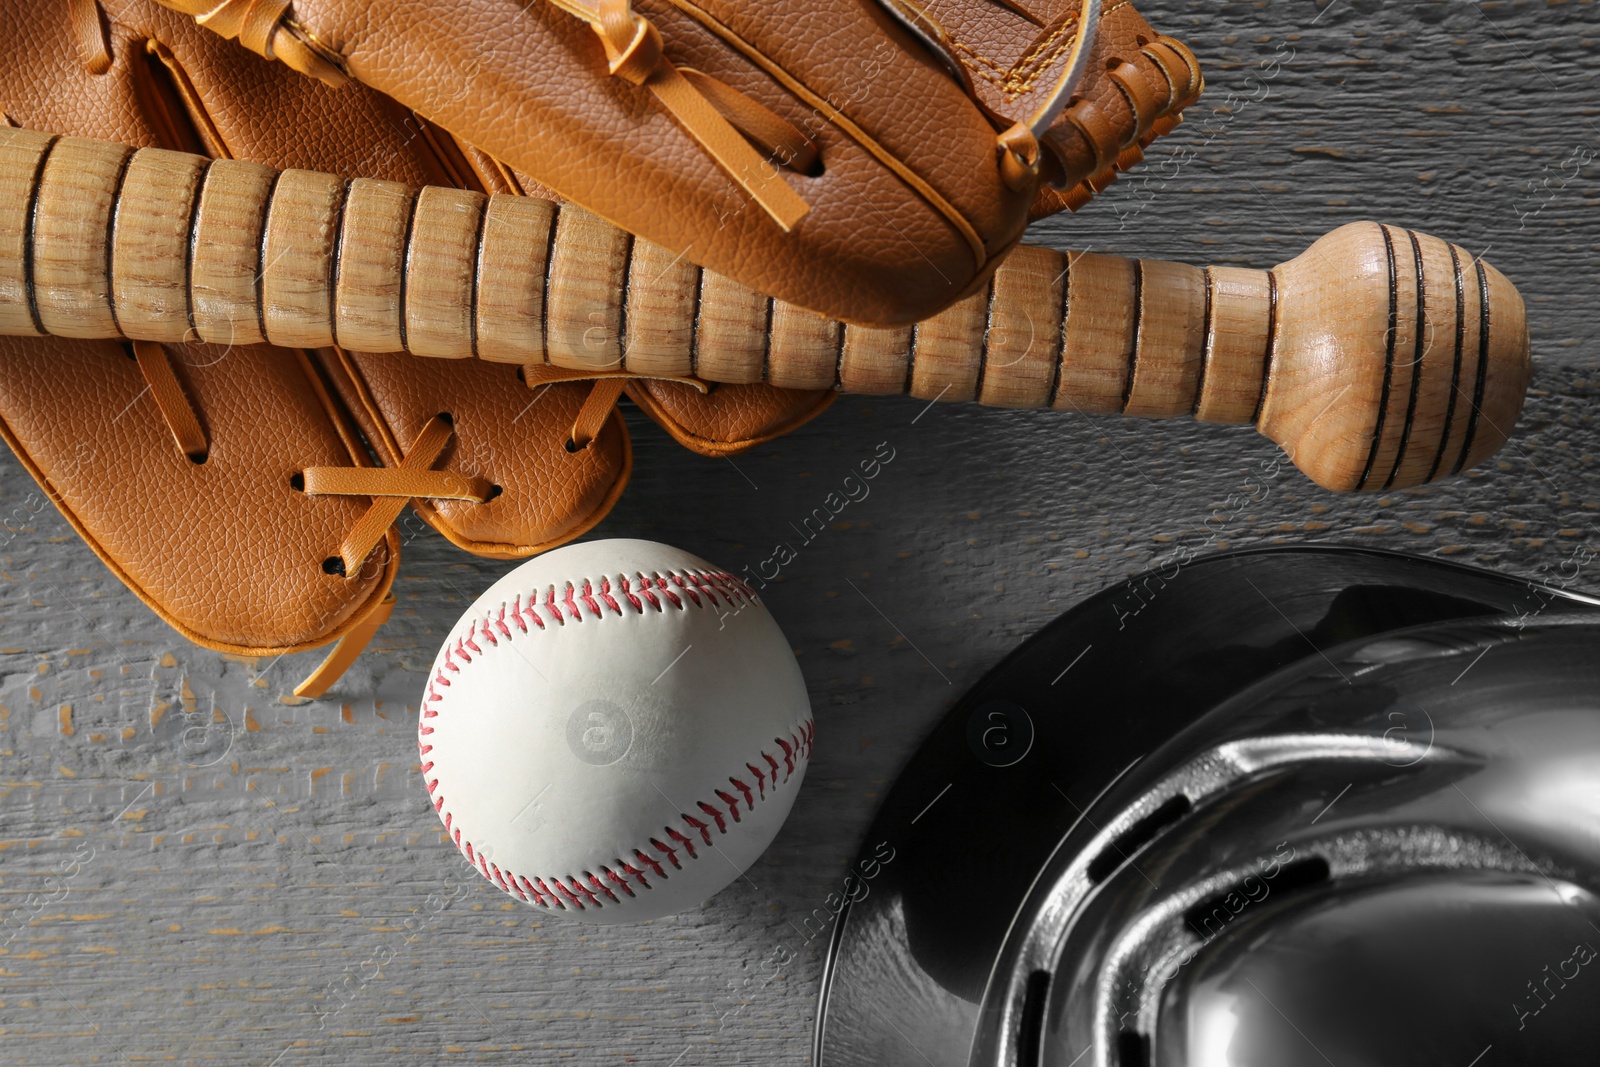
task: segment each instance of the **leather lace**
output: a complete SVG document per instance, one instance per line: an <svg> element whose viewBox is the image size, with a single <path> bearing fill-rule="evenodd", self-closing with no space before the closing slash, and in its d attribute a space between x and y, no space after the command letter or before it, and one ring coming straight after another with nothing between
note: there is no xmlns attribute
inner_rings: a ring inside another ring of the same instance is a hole
<svg viewBox="0 0 1600 1067"><path fill-rule="evenodd" d="M555 6L587 22L602 41L610 74L649 90L728 175L787 232L809 213L810 207L746 138L747 134L759 142L762 133L788 127L779 137L791 145L811 143L796 128L762 105L709 76L696 72L692 79L664 57L662 36L654 24L633 10L631 0L549 0Z"/></svg>
<svg viewBox="0 0 1600 1067"><path fill-rule="evenodd" d="M523 367L523 378L530 388L564 382L593 381L593 386L575 418L567 444L568 451L575 452L585 449L596 439L618 403L628 383L640 379L651 379L677 382L689 385L704 394L709 392L711 387L699 378L668 375L646 375L614 370L581 370L534 362Z"/></svg>
<svg viewBox="0 0 1600 1067"><path fill-rule="evenodd" d="M164 5L193 17L197 23L229 39L237 39L244 47L270 60L279 60L298 72L314 77L336 88L344 86L350 80L341 57L292 18L291 0L160 0ZM71 0L75 3L91 4L96 0Z"/></svg>
<svg viewBox="0 0 1600 1067"><path fill-rule="evenodd" d="M112 67L112 58L106 23L97 0L67 0L68 17L73 37L81 59L89 72L95 75L106 74Z"/></svg>
<svg viewBox="0 0 1600 1067"><path fill-rule="evenodd" d="M1067 107L1084 76L1099 27L1102 0L1082 0L1077 33L1066 64L1050 94L1028 119L1017 122L998 136L1000 168L1003 180L1015 191L1021 191L1037 181L1041 170L1041 144L1047 131Z"/></svg>
<svg viewBox="0 0 1600 1067"><path fill-rule="evenodd" d="M348 577L360 574L365 561L382 541L408 501L414 498L464 500L482 503L490 498L493 489L488 480L433 468L447 450L455 433L449 416L441 414L427 420L396 467L338 466L311 466L298 473L297 485L309 496L350 496L371 498L369 507L344 536L337 553L324 568ZM157 342L135 341L130 344L138 367L179 452L194 463L206 462L210 443L199 414L175 373L168 350ZM393 604L392 595L343 635L325 661L295 691L297 696L318 697L352 664L388 616ZM606 414L615 403L614 396L605 407Z"/></svg>

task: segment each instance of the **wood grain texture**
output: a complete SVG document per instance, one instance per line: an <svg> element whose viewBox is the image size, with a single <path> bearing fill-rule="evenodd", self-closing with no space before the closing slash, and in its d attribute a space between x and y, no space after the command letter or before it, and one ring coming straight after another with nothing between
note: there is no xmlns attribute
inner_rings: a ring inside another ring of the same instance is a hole
<svg viewBox="0 0 1600 1067"><path fill-rule="evenodd" d="M695 350L694 370L698 375L711 380L732 383L758 382L763 379L766 360L770 299L715 272L703 270L700 274L699 308L696 316L698 341Z"/></svg>
<svg viewBox="0 0 1600 1067"><path fill-rule="evenodd" d="M36 187L35 177L54 141L52 135L27 130L0 148L0 330L18 334L40 333L31 304L27 251L33 215L31 207Z"/></svg>
<svg viewBox="0 0 1600 1067"><path fill-rule="evenodd" d="M915 330L915 348L911 371L910 395L919 399L953 401L969 401L977 398L980 360L978 356L988 315L989 294L986 286L930 319L918 324Z"/></svg>
<svg viewBox="0 0 1600 1067"><path fill-rule="evenodd" d="M111 305L110 258L104 234L111 233L115 200L130 153L126 148L97 141L65 137L58 140L45 161L33 209L34 296L41 324L48 333L72 337L100 335L119 330Z"/></svg>
<svg viewBox="0 0 1600 1067"><path fill-rule="evenodd" d="M1199 421L1221 423L1247 423L1253 421L1261 400L1274 320L1273 280L1268 272L1232 267L1208 267L1206 280L1210 291L1200 398L1194 413Z"/></svg>
<svg viewBox="0 0 1600 1067"><path fill-rule="evenodd" d="M1206 278L1202 270L1191 265L1144 259L1140 264L1140 310L1136 360L1130 376L1125 414L1164 419L1190 413L1196 405L1200 371L1204 362L1205 310L1208 299Z"/></svg>
<svg viewBox="0 0 1600 1067"><path fill-rule="evenodd" d="M417 193L400 183L359 178L352 181L344 207L339 249L339 268L334 297L335 342L354 351L402 351L405 347L401 276Z"/></svg>
<svg viewBox="0 0 1600 1067"><path fill-rule="evenodd" d="M847 392L896 395L904 392L915 327L868 328L850 324L843 327L843 341L838 372L839 383Z"/></svg>
<svg viewBox="0 0 1600 1067"><path fill-rule="evenodd" d="M549 362L560 367L579 370L618 370L622 359L622 314L630 242L627 235L600 218L574 205L564 204L558 213L549 269L550 284L547 291L545 335Z"/></svg>
<svg viewBox="0 0 1600 1067"><path fill-rule="evenodd" d="M846 391L885 395L924 388L943 377L935 397L1017 408L1048 406L1166 418L1196 414L1205 384L1219 397L1258 396L1251 418L1320 485L1342 491L1402 487L1493 454L1521 409L1531 370L1523 300L1509 280L1467 250L1410 229L1370 221L1341 226L1247 284L1223 269L1019 245L963 306L923 327L843 327L833 385ZM481 193L439 187L356 196L343 178L292 170L277 177L266 208L256 314L269 337L302 347L335 343L351 297L357 319L343 344L387 348L397 342L414 356L466 359L479 355L479 308L487 308L494 357L536 353L527 370L625 371L630 348L647 374L683 361L702 382L741 384L809 379L820 368L803 332L775 346L773 300L715 271L685 269L645 242L641 289L631 288L639 241L576 207L557 222L546 257L485 246L490 201ZM70 141L68 152L101 157L101 173L29 167L37 137L0 128L5 182L36 185L53 243L26 242L0 270L34 283L7 311L15 329L37 329L31 297L40 286L78 285L74 299L49 307L53 332L119 340L181 340L195 327L190 290L220 286L192 270L195 189L209 163L199 156ZM1451 432L1466 330L1482 347L1457 466L1442 467L1440 450ZM1264 347L1257 355L1230 349L1247 338L1229 317L1267 323ZM208 225L248 233L259 227L253 204ZM1455 336L1451 359L1424 360L1426 345ZM1474 283L1480 296L1477 322L1466 322L1463 288ZM544 215L515 201L500 213L542 223ZM509 346L500 342L519 326L537 333ZM1209 360L1220 328L1224 358ZM536 244L547 226L520 235ZM104 218L101 232L80 224ZM925 354L921 383L913 366Z"/></svg>
<svg viewBox="0 0 1600 1067"><path fill-rule="evenodd" d="M1139 309L1137 263L1125 258L1088 253L1067 256L1067 313L1064 328L1064 354L1056 407L1086 413L1112 413L1122 411L1129 386L1129 372L1137 346Z"/></svg>
<svg viewBox="0 0 1600 1067"><path fill-rule="evenodd" d="M240 217L265 220L278 172L259 164L223 159L215 161L207 172L195 218L195 237L193 244L192 320L201 339L210 343L239 344L259 343L265 339L260 311L262 272L262 247L258 239L259 225L246 228L236 225Z"/></svg>
<svg viewBox="0 0 1600 1067"><path fill-rule="evenodd" d="M474 326L477 248L485 217L486 196L474 192L433 187L420 191L412 220L410 245L412 269L408 271L404 308L408 348L414 355L447 358L471 358L475 347ZM425 257L416 253L424 248L433 252Z"/></svg>
<svg viewBox="0 0 1600 1067"><path fill-rule="evenodd" d="M554 204L543 199L519 197L491 198L484 224L477 271L477 352L480 358L497 362L526 363L543 360L544 282L555 212ZM491 278L500 284L489 285Z"/></svg>
<svg viewBox="0 0 1600 1067"><path fill-rule="evenodd" d="M111 250L112 297L120 330L132 340L180 342L192 337L189 270L190 228L199 188L209 163L190 154L152 150L134 155L123 178L116 219L116 237Z"/></svg>
<svg viewBox="0 0 1600 1067"><path fill-rule="evenodd" d="M628 325L625 364L630 373L688 377L694 372L694 337L699 291L696 286L698 270L689 260L649 241L636 240L630 265L626 308Z"/></svg>
<svg viewBox="0 0 1600 1067"><path fill-rule="evenodd" d="M769 384L792 389L832 389L836 380L843 328L841 324L782 301L774 301L772 313L769 370Z"/></svg>
<svg viewBox="0 0 1600 1067"><path fill-rule="evenodd" d="M346 182L336 176L299 170L282 171L272 190L261 248L260 288L261 314L267 339L274 344L293 347L319 347L333 344L334 253L344 203Z"/></svg>
<svg viewBox="0 0 1600 1067"><path fill-rule="evenodd" d="M796 553L763 595L797 651L818 720L818 750L789 821L762 860L702 910L635 928L591 929L542 919L474 876L440 834L415 773L415 704L437 643L472 598L511 565L468 558L408 517L396 618L330 700L298 705L282 699L316 654L255 663L230 662L182 643L109 576L13 460L0 460L0 1051L8 1067L155 1061L377 1067L491 1064L806 1065L827 937L795 932L837 890L886 786L951 702L1018 642L1077 601L1189 548L1325 541L1407 550L1599 591L1600 507L1600 238L1594 219L1596 169L1559 170L1590 133L1596 5L1274 4L1181 0L1144 13L1201 55L1210 88L1179 130L1082 213L1035 228L1030 240L1166 260L1256 267L1285 260L1330 227L1369 216L1426 229L1490 257L1524 290L1539 363L1530 402L1509 447L1487 466L1434 486L1353 498L1317 490L1251 429L937 405L901 398L845 397L819 421L730 465L688 454L628 409L637 449L631 488L594 536L647 536L736 568L768 561L781 541ZM896 457L822 533L807 541L791 529L885 441ZM782 947L795 955L769 982L761 963Z"/></svg>
<svg viewBox="0 0 1600 1067"><path fill-rule="evenodd" d="M1010 255L996 272L985 344L986 352L978 401L989 406L1027 408L1047 406L1056 383L1061 353L1062 313L1065 282L1065 257L1052 249L1023 246Z"/></svg>

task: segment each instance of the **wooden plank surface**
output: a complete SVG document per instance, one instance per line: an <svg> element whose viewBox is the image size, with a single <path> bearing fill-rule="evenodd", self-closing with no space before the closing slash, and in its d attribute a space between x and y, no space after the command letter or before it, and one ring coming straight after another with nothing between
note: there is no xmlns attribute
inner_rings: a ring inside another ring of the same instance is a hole
<svg viewBox="0 0 1600 1067"><path fill-rule="evenodd" d="M1558 577L1596 549L1600 254L1593 61L1600 16L1594 3L1380 4L1363 0L1265 5L1172 0L1144 13L1201 55L1210 87L1188 122L1084 213L1038 226L1034 238L1067 247L1195 262L1270 266L1337 224L1368 217L1433 232L1488 256L1524 290L1538 362L1532 399L1510 447L1481 470L1432 488L1354 498L1329 495L1284 465L1255 504L1230 507L1277 451L1250 429L1013 411L849 397L805 430L734 461L695 458L629 409L637 449L633 485L594 536L642 536L677 544L731 567L757 566L785 541L797 552L765 597L799 654L818 720L817 754L790 820L769 853L703 910L635 927L598 928L547 920L488 886L443 842L415 774L415 703L437 643L471 597L511 565L472 559L408 518L397 613L374 647L327 700L299 705L286 695L317 655L238 663L186 645L108 575L10 457L0 460L0 1063L19 1065L162 1062L240 1064L807 1063L826 936L806 940L796 926L837 888L877 801L925 732L960 693L1020 640L1076 601L1215 531L1216 547L1315 540L1403 549L1533 576ZM894 457L822 535L797 542L793 524L878 449ZM770 982L762 962L783 947L795 960ZM171 703L155 722L147 706L151 676ZM1600 589L1589 563L1578 584Z"/></svg>

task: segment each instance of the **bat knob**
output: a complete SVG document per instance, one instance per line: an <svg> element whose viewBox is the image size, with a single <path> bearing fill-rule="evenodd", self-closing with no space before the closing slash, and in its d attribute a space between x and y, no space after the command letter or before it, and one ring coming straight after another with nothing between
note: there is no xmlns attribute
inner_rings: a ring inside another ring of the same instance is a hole
<svg viewBox="0 0 1600 1067"><path fill-rule="evenodd" d="M1505 442L1519 414L1532 371L1524 304L1517 290L1500 272L1459 247L1415 231L1367 222L1344 226L1319 239L1304 254L1272 271L1274 304L1267 387L1258 422L1261 431L1282 446L1299 468L1320 485L1336 491L1384 490L1415 486L1455 473L1488 457Z"/></svg>

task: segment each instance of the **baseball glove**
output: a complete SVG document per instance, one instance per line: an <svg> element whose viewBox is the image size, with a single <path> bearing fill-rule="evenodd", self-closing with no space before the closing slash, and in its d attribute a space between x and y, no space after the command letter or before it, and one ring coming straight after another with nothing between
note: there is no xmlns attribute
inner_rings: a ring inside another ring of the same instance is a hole
<svg viewBox="0 0 1600 1067"><path fill-rule="evenodd" d="M802 308L861 324L905 323L929 316L979 287L1021 236L1042 184L1063 187L1068 207L1131 160L1200 91L1200 72L1187 48L1154 32L1124 0L969 0L818 0L757 4L733 0L477 0L424 7L327 0L160 0L253 51L337 86L355 81L377 89L565 199L688 260ZM94 54L94 26L86 14L77 20L86 53ZM124 19L131 0L100 0L113 19Z"/></svg>
<svg viewBox="0 0 1600 1067"><path fill-rule="evenodd" d="M625 485L631 457L625 425L609 405L590 418L588 447L569 453L565 445L592 392L587 383L551 383L532 393L514 366L351 355L332 348L0 337L0 433L78 532L119 578L187 639L241 656L273 656L339 641L330 659L299 692L316 696L337 677L386 618L402 540L395 523L407 503L451 541L481 555L506 558L531 554L578 536L603 518ZM151 2L122 3L115 19L91 4L0 2L0 106L13 123L149 146L374 175L408 183L483 187L473 161L449 138L363 86L337 91L249 54Z"/></svg>

